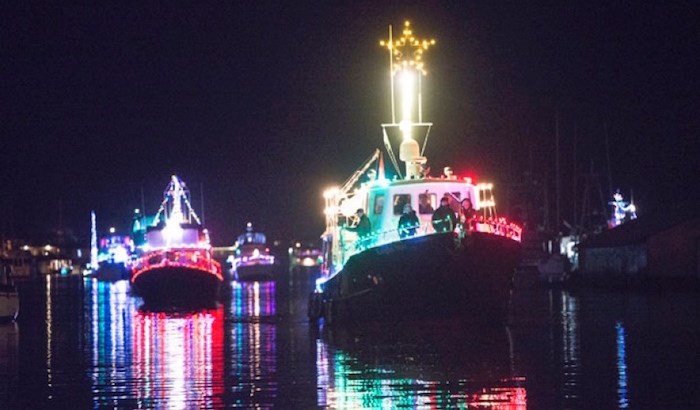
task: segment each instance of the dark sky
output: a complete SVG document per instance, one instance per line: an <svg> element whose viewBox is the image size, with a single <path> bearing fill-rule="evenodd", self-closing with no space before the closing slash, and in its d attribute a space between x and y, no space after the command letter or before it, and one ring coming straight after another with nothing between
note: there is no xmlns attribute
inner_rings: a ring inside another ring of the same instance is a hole
<svg viewBox="0 0 700 410"><path fill-rule="evenodd" d="M8 236L34 238L62 224L87 240L90 209L96 210L99 225L127 228L143 190L146 212L155 213L171 173L177 173L191 188L195 209L204 216L215 244L230 244L248 220L274 236L316 238L323 226L321 193L325 187L342 182L382 142L379 124L390 119L387 89L387 55L378 45L392 23L396 29L408 18L419 36L436 38L438 44L426 54L428 73L424 83L424 118L435 123L427 153L433 172L446 165L496 183L496 193L529 167L551 180L554 174L555 119L558 115L564 187L573 179L575 145L579 170L593 162L608 189L604 134L609 135L612 185L628 195L632 189L641 212L698 190L700 110L700 15L694 2L609 2L553 2L549 5L508 5L504 2L289 2L244 1L238 2L139 2L126 5L4 2L0 9L0 90L1 230ZM571 198L564 194L564 214L571 208Z"/></svg>

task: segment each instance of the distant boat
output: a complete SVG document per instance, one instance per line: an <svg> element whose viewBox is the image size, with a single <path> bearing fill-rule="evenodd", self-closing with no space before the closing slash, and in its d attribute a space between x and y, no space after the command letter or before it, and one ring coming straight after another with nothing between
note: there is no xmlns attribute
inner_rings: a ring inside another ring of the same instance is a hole
<svg viewBox="0 0 700 410"><path fill-rule="evenodd" d="M129 265L130 259L135 250L133 241L129 236L116 234L112 231L109 235L101 238L97 255L97 269L92 275L99 280L110 281L126 280L130 279L131 273L131 269Z"/></svg>
<svg viewBox="0 0 700 410"><path fill-rule="evenodd" d="M19 293L10 276L11 271L9 263L3 260L2 267L2 271L0 279L0 322L7 322L16 320L19 313Z"/></svg>
<svg viewBox="0 0 700 410"><path fill-rule="evenodd" d="M407 21L401 38L384 43L391 57L392 107L394 107L394 91L400 97L402 120L393 112L391 124L382 124L384 145L394 167L395 177L385 178L383 156L379 149L341 186L324 192L326 229L323 233L323 264L315 292L310 295L308 315L311 320L323 318L324 322L414 318L424 316L456 315L495 322L506 318L514 272L520 256L522 228L497 214L491 183L477 183L469 177L457 177L448 166L441 176L431 176L423 153L432 124L422 121L421 85L422 61L417 59L433 42L416 40ZM406 164L400 167L391 144L391 140L400 141L398 159ZM422 135L423 150L414 138ZM444 199L447 203L438 212L437 207Z"/></svg>
<svg viewBox="0 0 700 410"><path fill-rule="evenodd" d="M252 223L248 222L246 228L246 232L242 234L238 237L234 246L234 253L230 259L235 279L240 281L251 280L269 280L274 279L274 275L275 257L271 254L266 242L266 236L262 233L253 231Z"/></svg>
<svg viewBox="0 0 700 410"><path fill-rule="evenodd" d="M312 245L306 245L298 241L290 250L290 269L293 271L300 271L306 269L319 268L323 261L323 254L320 248Z"/></svg>
<svg viewBox="0 0 700 410"><path fill-rule="evenodd" d="M209 235L190 205L189 193L183 181L174 175L164 193L164 199L152 225L146 227L142 245L137 249L138 255L132 266L131 284L134 293L142 297L146 305L158 307L201 305L211 305L216 303L220 286L223 280L220 264L213 259Z"/></svg>

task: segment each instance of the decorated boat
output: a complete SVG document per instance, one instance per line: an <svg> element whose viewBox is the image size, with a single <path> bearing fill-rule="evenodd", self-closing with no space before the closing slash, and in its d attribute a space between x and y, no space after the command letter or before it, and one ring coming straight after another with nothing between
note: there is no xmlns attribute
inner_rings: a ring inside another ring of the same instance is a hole
<svg viewBox="0 0 700 410"><path fill-rule="evenodd" d="M127 235L121 235L116 233L116 229L112 226L109 230L109 234L101 237L98 245L96 230L95 215L93 211L92 217L91 258L90 266L93 277L99 280L110 281L126 280L130 279L131 273L130 260L135 251L134 241Z"/></svg>
<svg viewBox="0 0 700 410"><path fill-rule="evenodd" d="M234 253L230 259L235 279L240 281L251 280L269 280L274 279L274 273L275 257L271 254L266 242L266 237L263 232L254 232L251 221L246 224L246 232L242 234L238 237L234 246Z"/></svg>
<svg viewBox="0 0 700 410"><path fill-rule="evenodd" d="M290 271L317 270L323 260L322 251L316 245L299 241L293 244L295 245L289 249L290 259Z"/></svg>
<svg viewBox="0 0 700 410"><path fill-rule="evenodd" d="M189 192L184 182L174 175L164 193L164 198L158 211L149 226L139 227L145 231L142 243L137 249L138 256L132 263L131 285L134 293L142 297L146 305L155 306L174 306L182 304L212 304L216 302L223 278L220 264L213 258L209 235L191 206L189 199Z"/></svg>
<svg viewBox="0 0 700 410"><path fill-rule="evenodd" d="M392 121L382 125L384 147L393 167L394 176L390 177L384 167L384 153L378 149L342 185L325 191L325 230L322 236L323 260L320 277L309 299L308 314L311 320L323 318L324 322L411 318L425 316L461 315L493 321L506 318L513 276L520 255L522 228L497 214L492 184L457 176L447 166L441 176L431 176L424 153L432 123L422 121L423 53L434 44L434 40L418 40L406 21L401 37L394 40L390 27L389 41L380 43L389 51ZM397 104L402 116L397 120ZM398 144L398 160L393 149Z"/></svg>

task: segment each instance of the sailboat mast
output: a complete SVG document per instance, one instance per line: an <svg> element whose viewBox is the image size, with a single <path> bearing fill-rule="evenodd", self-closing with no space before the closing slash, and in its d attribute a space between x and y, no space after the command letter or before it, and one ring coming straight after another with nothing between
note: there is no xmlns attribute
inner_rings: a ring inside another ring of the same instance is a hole
<svg viewBox="0 0 700 410"><path fill-rule="evenodd" d="M556 172L555 182L556 192L555 203L556 201L556 215L555 228L558 233L559 230L561 218L560 220L560 148L559 125L559 115L558 110L556 114L555 124L556 146L555 160Z"/></svg>
<svg viewBox="0 0 700 410"><path fill-rule="evenodd" d="M388 46L390 61L389 80L390 83L391 107L392 123L396 124L395 113L395 107L394 86L393 75L394 71L393 58L393 34L392 25L389 25L389 37Z"/></svg>

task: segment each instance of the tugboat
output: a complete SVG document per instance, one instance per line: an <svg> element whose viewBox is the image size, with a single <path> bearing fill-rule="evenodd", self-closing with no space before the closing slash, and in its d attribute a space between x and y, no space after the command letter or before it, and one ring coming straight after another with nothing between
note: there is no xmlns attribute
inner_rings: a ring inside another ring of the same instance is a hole
<svg viewBox="0 0 700 410"><path fill-rule="evenodd" d="M246 232L238 237L234 247L234 254L230 258L235 279L239 281L254 280L269 280L274 279L274 273L275 257L269 253L270 251L266 244L266 236L260 232L254 232L251 221L246 224Z"/></svg>
<svg viewBox="0 0 700 410"><path fill-rule="evenodd" d="M131 283L134 293L142 297L146 306L153 307L172 307L197 305L208 306L215 304L223 277L220 264L212 258L212 251L208 231L204 229L198 217L190 205L189 193L183 181L174 175L164 193L164 199L151 225L146 227L143 244L137 249L138 257L132 263L132 272Z"/></svg>
<svg viewBox="0 0 700 410"><path fill-rule="evenodd" d="M456 316L494 321L506 319L513 277L520 255L522 228L496 213L492 184L456 176L447 166L442 176L430 176L424 152L432 123L423 122L421 92L423 69L422 54L434 44L434 40L418 40L406 21L401 38L393 39L389 28L389 41L379 43L389 51L390 61L392 122L382 125L384 146L394 167L395 178L385 177L383 154L378 148L343 185L324 192L326 227L322 236L323 260L320 277L309 299L308 315L311 320L323 319L325 324L348 321L409 319L428 316ZM392 140L400 140L398 159L406 165L400 168L392 146ZM402 118L397 122L395 97L399 97ZM402 216L405 212L414 221L405 225ZM413 138L422 136L423 147Z"/></svg>

